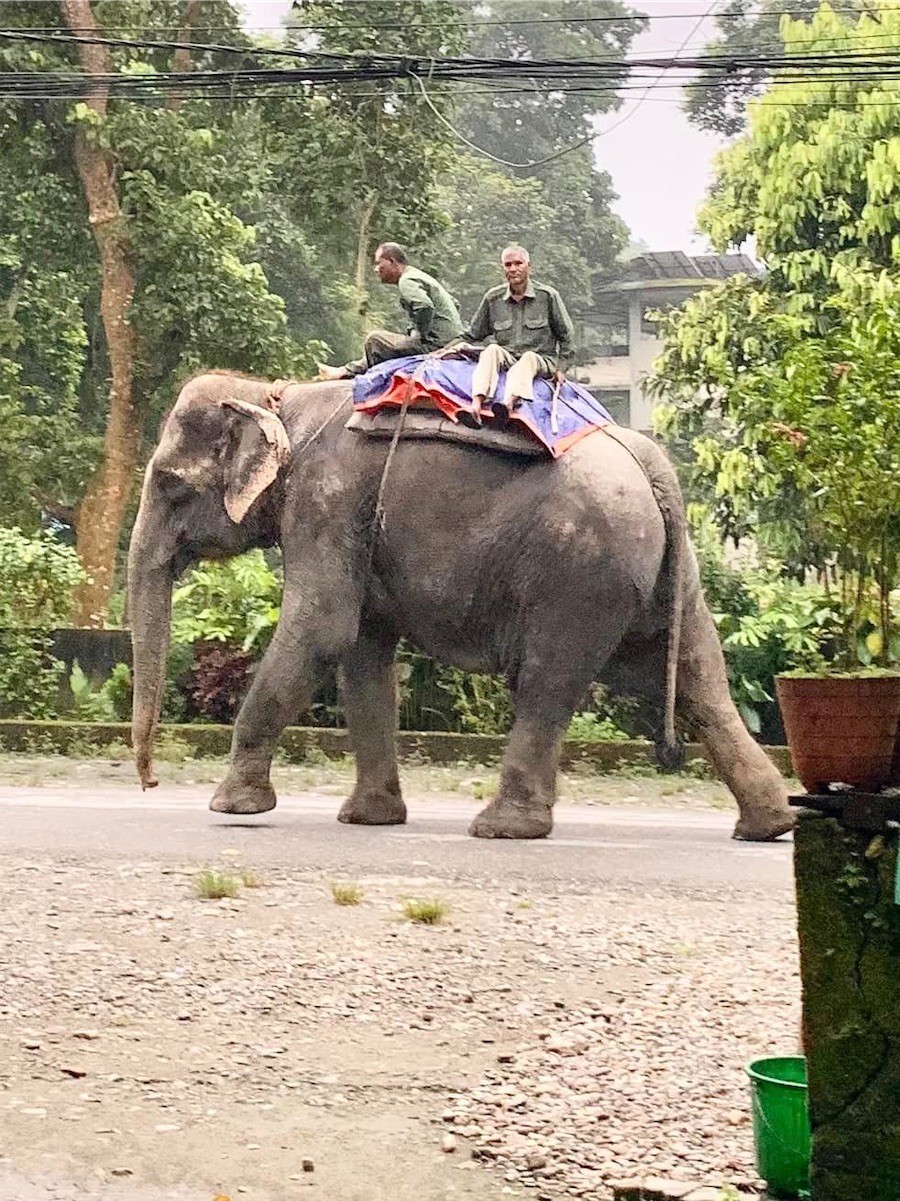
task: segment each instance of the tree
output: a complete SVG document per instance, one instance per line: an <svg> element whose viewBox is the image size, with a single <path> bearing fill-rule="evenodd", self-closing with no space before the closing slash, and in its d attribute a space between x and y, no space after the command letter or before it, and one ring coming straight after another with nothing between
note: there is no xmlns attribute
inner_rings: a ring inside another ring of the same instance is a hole
<svg viewBox="0 0 900 1201"><path fill-rule="evenodd" d="M543 168L518 170L454 148L456 139L434 110L462 134L497 157L518 162L544 158L590 137L593 115L619 104L614 85L599 96L567 91L564 73L533 88L495 89L412 81L374 89L371 84L344 89L321 101L324 122L316 137L333 139L325 156L335 199L324 208L317 232L322 253L343 271L350 262L364 317L375 318L380 295L369 296L363 282L374 242L386 238L409 242L457 294L464 312L473 310L484 288L498 280L498 251L517 236L536 252L536 260L574 300L590 305L594 282L611 268L628 235L623 222L610 211L614 196L608 174L595 169L590 145L581 145ZM467 0L392 0L388 5L369 0L296 0L293 10L293 43L344 54L396 53L414 60L457 53L503 59L579 55L621 60L633 35L645 25L616 0L588 3L584 0L498 0L476 5ZM299 165L294 179L285 179L285 191L306 205L302 141L288 158ZM338 203L347 211L348 195L357 235L352 243L332 219ZM387 161L403 163L396 176L384 169ZM283 124L301 140L297 120Z"/></svg>
<svg viewBox="0 0 900 1201"><path fill-rule="evenodd" d="M716 14L715 19L720 33L702 50L705 55L754 57L782 52L781 22L784 15L809 19L819 10L822 0L729 0ZM724 77L719 69L704 68L685 90L685 110L689 119L700 128L730 138L745 130L747 103L762 93L770 79L770 72L761 64ZM841 12L854 8L861 12L874 8L868 0L841 0Z"/></svg>
<svg viewBox="0 0 900 1201"><path fill-rule="evenodd" d="M121 530L137 476L142 438L172 398L176 376L207 364L283 375L311 367L311 355L288 334L283 301L271 291L254 254L254 230L235 214L236 197L255 191L233 173L234 145L242 130L234 111L207 101L180 97L178 104L137 104L110 100L98 79L81 102L7 99L0 110L0 232L3 236L0 288L8 318L0 329L0 405L9 409L15 438L32 446L13 477L26 486L10 499L13 520L24 510L33 525L37 509L67 517L75 525L78 550L91 581L81 590L75 619L86 624L102 621L107 611ZM61 33L83 27L102 35L100 20L107 12L135 36L184 32L188 15L240 39L237 8L217 0L186 6L175 3L88 4L86 0L63 0ZM10 42L0 48L0 59L9 70L82 70L91 77L112 72L148 75L172 67L167 51L86 44ZM3 13L10 27L46 27L46 5L8 4ZM35 486L36 468L44 462L54 466L40 491ZM44 328L34 327L35 316L47 318Z"/></svg>
<svg viewBox="0 0 900 1201"><path fill-rule="evenodd" d="M504 207L484 225L482 238L465 246L469 257L479 260L485 240L499 248L517 237L533 252L541 273L559 283L574 313L591 307L595 289L611 271L627 241L627 227L610 209L616 198L609 175L597 167L590 138L595 117L622 104L616 87L625 79L625 67L611 71L609 87L599 92L573 89L564 69L527 87L462 90L458 96L453 121L462 134L500 162L476 155L470 167L464 167L464 189L450 209L454 215L472 203L473 187L490 195L498 191L497 175L538 184L545 219L532 234L526 222ZM494 0L476 7L461 0L458 8L471 22L470 56L517 60L590 58L608 60L612 69L624 59L633 38L646 27L647 21L616 0ZM509 167L503 163L540 163L534 167ZM496 258L489 282L498 281ZM480 162L481 182L474 164Z"/></svg>
<svg viewBox="0 0 900 1201"><path fill-rule="evenodd" d="M656 367L656 388L671 401L661 412L662 430L691 443L690 481L711 495L722 527L737 537L749 531L798 571L812 567L827 577L836 570L857 628L872 637L861 654L893 655L889 593L897 578L900 537L900 484L896 467L900 451L900 337L900 238L894 233L900 184L900 82L843 76L800 83L774 83L761 102L750 105L750 133L720 157L716 181L700 221L720 250L754 235L768 269L763 279L736 278L696 297L662 319L666 348ZM809 23L785 21L782 26L787 50L798 57L874 36L900 36L900 12L882 10L879 23L865 15L852 25L824 7ZM878 599L869 611L871 585Z"/></svg>
<svg viewBox="0 0 900 1201"><path fill-rule="evenodd" d="M323 251L339 270L351 269L357 307L363 327L370 309L367 276L375 244L387 238L421 244L440 226L444 218L435 204L435 184L452 163L452 143L446 129L435 120L428 102L413 80L347 83L318 95L313 113L315 134L312 148L308 133L294 121L283 121L283 155L293 166L283 179L286 194L299 209L309 212L308 173L317 172L314 189L320 199L312 223ZM416 58L456 54L465 44L465 32L457 25L453 0L395 0L387 7L378 0L294 0L290 25L290 43L339 54L394 53ZM447 102L444 88L431 86L428 99L440 110ZM346 220L335 224L335 212L342 212ZM285 116L290 116L291 101L283 105Z"/></svg>

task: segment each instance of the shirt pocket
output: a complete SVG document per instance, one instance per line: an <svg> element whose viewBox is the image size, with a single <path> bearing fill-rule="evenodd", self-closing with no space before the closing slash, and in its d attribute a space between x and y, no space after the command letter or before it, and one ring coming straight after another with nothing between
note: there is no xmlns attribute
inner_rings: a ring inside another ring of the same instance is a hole
<svg viewBox="0 0 900 1201"><path fill-rule="evenodd" d="M524 317L524 324L527 329L534 331L549 328L549 313L545 310L538 310L536 311L527 311Z"/></svg>
<svg viewBox="0 0 900 1201"><path fill-rule="evenodd" d="M512 314L503 313L496 316L492 315L492 325L495 333L508 333L512 330L513 324L513 318Z"/></svg>

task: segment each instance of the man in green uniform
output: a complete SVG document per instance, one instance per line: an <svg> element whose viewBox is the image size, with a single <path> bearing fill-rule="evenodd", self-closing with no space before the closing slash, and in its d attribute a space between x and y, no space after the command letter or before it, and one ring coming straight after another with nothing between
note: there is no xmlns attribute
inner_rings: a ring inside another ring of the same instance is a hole
<svg viewBox="0 0 900 1201"><path fill-rule="evenodd" d="M435 351L461 335L463 327L457 307L450 295L434 277L410 265L405 249L396 243L386 242L377 247L374 261L375 269L382 283L398 286L400 303L407 317L408 331L405 336L386 330L375 330L367 335L364 346L364 357L340 367L319 364L319 378L329 380L343 379L361 374L370 367L393 359Z"/></svg>
<svg viewBox="0 0 900 1201"><path fill-rule="evenodd" d="M486 403L490 403L495 416L502 421L522 400L534 400L533 383L536 376L561 381L574 355L574 331L570 317L558 292L548 285L532 280L529 252L514 244L502 251L501 260L507 283L491 289L485 294L464 337L473 343L493 339L481 352L472 379L472 407L460 410L460 420L467 425L481 425L480 411ZM499 376L502 370L508 371L503 398L496 398Z"/></svg>

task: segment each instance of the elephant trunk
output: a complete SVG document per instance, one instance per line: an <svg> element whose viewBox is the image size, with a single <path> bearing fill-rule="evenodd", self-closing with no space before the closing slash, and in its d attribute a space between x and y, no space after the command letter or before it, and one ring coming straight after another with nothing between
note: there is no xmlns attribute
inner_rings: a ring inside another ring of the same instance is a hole
<svg viewBox="0 0 900 1201"><path fill-rule="evenodd" d="M151 567L145 565L144 558L147 553L140 531L136 529L129 557L129 610L132 633L133 661L133 692L132 745L139 777L143 789L155 787L157 783L153 773L153 745L160 714L169 649L173 574L170 566L156 563Z"/></svg>

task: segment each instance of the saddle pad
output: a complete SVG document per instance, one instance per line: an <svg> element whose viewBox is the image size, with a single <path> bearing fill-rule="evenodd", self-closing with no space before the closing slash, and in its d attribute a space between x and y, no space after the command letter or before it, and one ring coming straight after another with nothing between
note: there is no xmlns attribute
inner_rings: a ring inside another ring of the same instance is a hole
<svg viewBox="0 0 900 1201"><path fill-rule="evenodd" d="M355 411L371 414L405 406L418 410L435 410L453 422L460 407L471 402L474 362L469 358L437 358L426 356L410 356L375 366L352 381ZM511 416L509 425L526 427L536 442L542 443L552 457L558 458L582 438L611 424L613 419L597 398L578 384L567 379L558 390L548 379L538 378L534 384L534 400L522 403ZM481 415L486 425L492 425L495 419L489 411ZM505 375L501 373L498 394L503 395Z"/></svg>
<svg viewBox="0 0 900 1201"><path fill-rule="evenodd" d="M435 410L410 410L406 412L400 435L400 439L419 440L441 440L476 446L508 455L547 458L549 453L546 448L531 437L524 426L507 430L494 429L487 425L479 429L470 429L446 418L443 414ZM372 414L355 411L346 422L345 428L376 438L391 439L395 436L401 415L399 410L383 410Z"/></svg>

